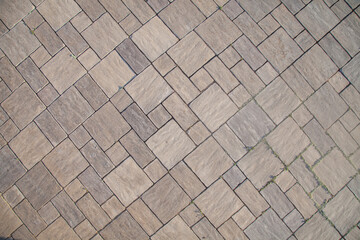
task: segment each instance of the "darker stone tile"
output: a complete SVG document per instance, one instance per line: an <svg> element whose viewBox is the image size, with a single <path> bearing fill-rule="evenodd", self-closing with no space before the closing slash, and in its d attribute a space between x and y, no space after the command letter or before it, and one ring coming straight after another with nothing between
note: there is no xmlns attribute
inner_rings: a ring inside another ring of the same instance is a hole
<svg viewBox="0 0 360 240"><path fill-rule="evenodd" d="M155 133L157 129L154 125L142 111L135 103L131 105L122 113L122 115L125 119L140 137L143 141L146 141L151 135Z"/></svg>
<svg viewBox="0 0 360 240"><path fill-rule="evenodd" d="M47 110L46 110L38 116L35 120L36 123L44 134L55 147L58 144L68 136Z"/></svg>
<svg viewBox="0 0 360 240"><path fill-rule="evenodd" d="M93 22L105 12L105 10L102 6L98 1L99 0L76 0L76 1L80 6L85 13L90 17Z"/></svg>
<svg viewBox="0 0 360 240"><path fill-rule="evenodd" d="M0 77L7 85L10 89L12 91L13 91L18 87L21 85L24 80L22 77L12 64L7 57L4 57L0 59Z"/></svg>
<svg viewBox="0 0 360 240"><path fill-rule="evenodd" d="M59 38L47 22L45 22L39 26L35 31L35 35L48 51L53 57L64 45L60 38Z"/></svg>
<svg viewBox="0 0 360 240"><path fill-rule="evenodd" d="M17 68L24 78L35 92L37 92L42 88L49 82L35 64L30 58L28 58L20 64Z"/></svg>
<svg viewBox="0 0 360 240"><path fill-rule="evenodd" d="M77 56L81 54L83 52L88 48L88 45L82 37L72 25L69 22L61 28L57 33L59 36L74 55Z"/></svg>
<svg viewBox="0 0 360 240"><path fill-rule="evenodd" d="M145 56L137 47L130 38L128 38L122 42L116 49L116 50L121 56L129 65L136 74L138 74L146 68L150 63L148 59Z"/></svg>
<svg viewBox="0 0 360 240"><path fill-rule="evenodd" d="M90 76L90 75L86 74L86 75L76 82L75 86L84 97L95 110L98 110L107 100L107 98L103 91L100 88Z"/></svg>

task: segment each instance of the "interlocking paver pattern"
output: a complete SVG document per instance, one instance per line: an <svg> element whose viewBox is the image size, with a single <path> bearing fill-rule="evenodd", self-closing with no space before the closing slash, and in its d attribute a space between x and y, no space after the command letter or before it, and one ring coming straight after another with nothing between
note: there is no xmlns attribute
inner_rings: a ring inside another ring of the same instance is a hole
<svg viewBox="0 0 360 240"><path fill-rule="evenodd" d="M234 239L238 240L275 239L358 239L360 228L359 173L360 165L360 4L358 0L56 0L1 0L0 5L0 239L90 239L94 240L131 239L178 240L189 239Z"/></svg>

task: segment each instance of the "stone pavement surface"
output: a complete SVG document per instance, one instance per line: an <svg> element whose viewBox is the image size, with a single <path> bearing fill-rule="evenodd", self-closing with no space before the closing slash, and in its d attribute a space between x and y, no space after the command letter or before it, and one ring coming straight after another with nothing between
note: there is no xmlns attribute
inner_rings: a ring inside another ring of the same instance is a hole
<svg viewBox="0 0 360 240"><path fill-rule="evenodd" d="M0 239L30 240L67 239L89 239L96 240L131 239L178 240L205 239L264 240L271 239L360 240L360 0L88 0L0 0Z"/></svg>

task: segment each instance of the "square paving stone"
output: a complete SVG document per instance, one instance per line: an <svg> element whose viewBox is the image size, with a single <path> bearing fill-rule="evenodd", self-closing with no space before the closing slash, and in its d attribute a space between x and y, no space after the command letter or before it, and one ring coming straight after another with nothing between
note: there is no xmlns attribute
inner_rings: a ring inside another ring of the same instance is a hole
<svg viewBox="0 0 360 240"><path fill-rule="evenodd" d="M90 23L89 26L91 24L91 20L94 21L100 17L105 11L104 7L96 0L76 0L76 1L79 5L83 11L86 17L88 15L87 20L88 18ZM77 15L72 21L77 17L80 15Z"/></svg>
<svg viewBox="0 0 360 240"><path fill-rule="evenodd" d="M123 0L124 3L129 9L139 20L142 24L144 24L151 18L155 15L154 11L151 8L147 3L141 0Z"/></svg>
<svg viewBox="0 0 360 240"><path fill-rule="evenodd" d="M221 179L216 182L204 192L197 198L196 197L195 203L199 208L215 227L219 227L223 223L243 206L243 204L239 198L235 194L227 184Z"/></svg>
<svg viewBox="0 0 360 240"><path fill-rule="evenodd" d="M228 125L247 147L255 146L260 139L271 131L275 126L274 124L262 109L253 101L249 103L238 112L228 121Z"/></svg>
<svg viewBox="0 0 360 240"><path fill-rule="evenodd" d="M45 109L45 106L39 99L29 86L25 83L23 84L10 95L7 99L3 101L1 105L3 108L19 128L21 130L27 125L39 114Z"/></svg>
<svg viewBox="0 0 360 240"><path fill-rule="evenodd" d="M7 203L1 196L0 199L0 219L5 220L6 218L6 221L2 221L2 223L0 226L0 236L5 237L10 237L10 236L16 229L22 225L21 221L18 217L13 211Z"/></svg>
<svg viewBox="0 0 360 240"><path fill-rule="evenodd" d="M215 138L210 137L197 148L190 154L184 160L206 186L209 186L233 165L233 161L231 159L214 139Z"/></svg>
<svg viewBox="0 0 360 240"><path fill-rule="evenodd" d="M120 200L124 206L127 206L136 199L152 185L151 181L131 157L122 163L107 176L104 179L105 182Z"/></svg>
<svg viewBox="0 0 360 240"><path fill-rule="evenodd" d="M325 129L329 128L333 123L345 113L348 107L344 101L339 95L332 87L329 83L324 85L309 98L305 103L306 106L309 110L315 117L323 127Z"/></svg>
<svg viewBox="0 0 360 240"><path fill-rule="evenodd" d="M37 126L33 123L31 123L12 140L9 145L13 150L27 169L30 169L48 153L53 149L51 144Z"/></svg>
<svg viewBox="0 0 360 240"><path fill-rule="evenodd" d="M92 48L99 56L101 58L103 58L111 51L121 42L126 38L126 34L107 12L104 14L88 28L82 32L82 35Z"/></svg>
<svg viewBox="0 0 360 240"><path fill-rule="evenodd" d="M131 79L132 79L135 75L129 67L119 55L115 50L107 56L98 64L93 68L89 72L92 77L102 89L106 94L110 98L111 97ZM121 72L121 74L118 73Z"/></svg>
<svg viewBox="0 0 360 240"><path fill-rule="evenodd" d="M80 240L80 239L76 234L72 228L70 228L70 227L62 217L59 217L58 219L46 228L43 232L39 234L37 238L40 240L57 239L55 240L65 239Z"/></svg>
<svg viewBox="0 0 360 240"><path fill-rule="evenodd" d="M29 0L24 1L22 0L14 0L12 1L2 1L0 7L0 13L1 19L7 27L7 28L11 29L35 8Z"/></svg>
<svg viewBox="0 0 360 240"><path fill-rule="evenodd" d="M154 17L141 28L132 35L132 39L134 42L150 61L154 61L156 59L166 51L173 45L177 42L177 38L175 36L158 17Z"/></svg>
<svg viewBox="0 0 360 240"><path fill-rule="evenodd" d="M313 1L309 4L296 15L297 18L316 40L319 40L336 25L340 21L337 17L323 1L317 0Z"/></svg>
<svg viewBox="0 0 360 240"><path fill-rule="evenodd" d="M160 180L141 197L145 203L155 214L161 221L163 223L167 222L177 214L190 203L190 199L187 194L183 191L170 175L167 175Z"/></svg>
<svg viewBox="0 0 360 240"><path fill-rule="evenodd" d="M167 169L171 169L174 165L180 161L189 153L195 148L194 144L191 140L175 121L173 119L163 127L145 142Z"/></svg>
<svg viewBox="0 0 360 240"><path fill-rule="evenodd" d="M272 148L279 156L282 161L287 165L291 163L295 158L299 154L311 143L308 138L295 122L292 118L288 118L283 122L272 132L266 137L266 139Z"/></svg>
<svg viewBox="0 0 360 240"><path fill-rule="evenodd" d="M168 240L166 239L180 240L185 239L190 240L194 240L198 239L194 233L186 224L181 218L180 216L177 216L174 218L156 233L152 238L152 239L157 240Z"/></svg>
<svg viewBox="0 0 360 240"><path fill-rule="evenodd" d="M298 46L284 30L280 28L259 46L259 49L275 68L277 71L282 72L298 58L302 54L302 50Z"/></svg>
<svg viewBox="0 0 360 240"><path fill-rule="evenodd" d="M154 68L153 66L149 66L148 68L144 70L141 74L134 78L130 83L126 85L125 89L134 100L144 112L146 115L152 110L173 92L173 91L170 87L166 82Z"/></svg>
<svg viewBox="0 0 360 240"><path fill-rule="evenodd" d="M318 45L314 45L311 49L302 56L294 65L298 71L302 74L311 86L316 90L325 82L332 76L336 73L338 69L334 63Z"/></svg>
<svg viewBox="0 0 360 240"><path fill-rule="evenodd" d="M84 123L84 127L88 130L90 134L95 140L103 150L106 150L125 134L127 132L130 130L130 127L113 105L109 102L102 107Z"/></svg>
<svg viewBox="0 0 360 240"><path fill-rule="evenodd" d="M275 157L270 148L266 144L262 142L240 160L237 165L251 181L259 191L269 181L275 176L279 174L282 170L283 166L279 159ZM262 167L266 165L266 168Z"/></svg>
<svg viewBox="0 0 360 240"><path fill-rule="evenodd" d="M30 32L23 22L20 22L6 34L0 38L0 47L13 64L16 66L21 62L33 52L41 45L37 38L32 34Z"/></svg>
<svg viewBox="0 0 360 240"><path fill-rule="evenodd" d="M343 67L343 73L347 78L354 86L360 93L360 55L356 55L354 58Z"/></svg>
<svg viewBox="0 0 360 240"><path fill-rule="evenodd" d="M356 170L337 148L335 148L326 156L325 156L323 160L313 168L314 172L329 190L332 194L336 194L350 179L356 172Z"/></svg>
<svg viewBox="0 0 360 240"><path fill-rule="evenodd" d="M41 5L37 7L37 9L40 13L52 27L56 32L59 29L67 22L78 13L82 10L80 8L74 0L61 1L53 0L46 0L48 1L44 1Z"/></svg>
<svg viewBox="0 0 360 240"><path fill-rule="evenodd" d="M191 32L168 51L169 56L174 60L177 65L181 68L188 77L194 73L200 68L215 55L211 50L199 36L195 32Z"/></svg>
<svg viewBox="0 0 360 240"><path fill-rule="evenodd" d="M3 193L10 187L21 177L25 174L26 170L21 164L20 162L12 151L8 146L6 146L1 149L0 150L0 160L1 158L0 165L0 192Z"/></svg>
<svg viewBox="0 0 360 240"><path fill-rule="evenodd" d="M41 69L45 75L60 94L62 93L73 84L81 77L87 72L78 61L78 60L73 58L70 52L67 48L65 48L60 52L42 67Z"/></svg>
<svg viewBox="0 0 360 240"><path fill-rule="evenodd" d="M58 184L53 176L49 172L42 163L39 163L32 168L32 169L27 172L25 176L20 179L17 183L19 189L29 201L36 210L39 210L43 206L50 200L59 192L60 192L61 188Z"/></svg>
<svg viewBox="0 0 360 240"><path fill-rule="evenodd" d="M230 99L221 89L217 84L213 84L191 103L190 107L194 112L204 123L209 129L209 130L213 132L221 126L225 122L234 114L235 114L238 109L234 103Z"/></svg>
<svg viewBox="0 0 360 240"><path fill-rule="evenodd" d="M99 2L103 5L108 12L112 15L116 22L119 22L125 18L130 12L127 7L126 7L122 1L112 0L100 0Z"/></svg>
<svg viewBox="0 0 360 240"><path fill-rule="evenodd" d="M69 139L67 139L60 144L49 154L45 157L43 161L46 166L59 182L64 188L68 183L69 183L80 173L87 168L89 164L84 158L79 151Z"/></svg>
<svg viewBox="0 0 360 240"><path fill-rule="evenodd" d="M50 112L68 134L75 130L79 125L85 121L94 111L88 103L76 89L75 87L71 87L53 103L50 105L49 110Z"/></svg>
<svg viewBox="0 0 360 240"><path fill-rule="evenodd" d="M186 34L194 29L198 25L205 20L204 16L190 0L178 0L171 4L162 11L159 16L172 31L176 34L179 39L182 39Z"/></svg>
<svg viewBox="0 0 360 240"><path fill-rule="evenodd" d="M261 0L254 2L250 0L238 0L238 3L239 1L241 7L247 12L248 12L251 17L257 22L258 22L263 18L277 6L280 4L280 0Z"/></svg>

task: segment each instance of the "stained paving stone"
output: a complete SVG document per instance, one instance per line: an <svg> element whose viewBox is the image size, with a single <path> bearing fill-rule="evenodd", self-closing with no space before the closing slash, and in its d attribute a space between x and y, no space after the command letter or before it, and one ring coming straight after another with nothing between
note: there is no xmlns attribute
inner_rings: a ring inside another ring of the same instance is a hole
<svg viewBox="0 0 360 240"><path fill-rule="evenodd" d="M202 239L207 239L205 238L212 239L223 239L223 238L220 234L214 227L206 218L204 218L191 228L197 236Z"/></svg>
<svg viewBox="0 0 360 240"><path fill-rule="evenodd" d="M359 92L360 90L360 72L358 68L358 67L360 64L360 57L358 54L357 56L353 58L350 62L345 65L343 69L343 73L347 78L354 86Z"/></svg>
<svg viewBox="0 0 360 240"><path fill-rule="evenodd" d="M75 86L77 89L88 102L94 110L98 110L107 100L107 99L106 95L102 92L100 88L91 77L87 74L84 76L76 82Z"/></svg>
<svg viewBox="0 0 360 240"><path fill-rule="evenodd" d="M25 1L16 0L18 1L16 1L5 1L1 3L1 8L0 12L1 18L5 25L10 29L12 28L22 19L30 12L35 8L29 0Z"/></svg>
<svg viewBox="0 0 360 240"><path fill-rule="evenodd" d="M99 58L94 51L90 48L87 49L87 50L78 57L79 62L88 70L89 70L99 62L100 60Z"/></svg>
<svg viewBox="0 0 360 240"><path fill-rule="evenodd" d="M0 226L0 235L6 237L10 237L10 236L16 229L22 225L22 223L18 216L16 215L6 202L1 196L0 198L0 215L1 219L6 219Z"/></svg>
<svg viewBox="0 0 360 240"><path fill-rule="evenodd" d="M354 152L355 152L358 147L358 145L356 142L347 131L342 124L338 121L330 127L327 131L334 141L344 153L347 157L348 156Z"/></svg>
<svg viewBox="0 0 360 240"><path fill-rule="evenodd" d="M27 125L40 113L46 108L37 97L35 94L27 84L22 84L19 88L12 93L5 101L3 101L1 105L8 114L19 128L22 129Z"/></svg>
<svg viewBox="0 0 360 240"><path fill-rule="evenodd" d="M45 77L36 66L33 61L29 58L28 58L20 64L17 68L26 81L31 87L36 93L48 83L47 79Z"/></svg>
<svg viewBox="0 0 360 240"><path fill-rule="evenodd" d="M13 185L12 187L5 192L3 193L3 197L11 207L14 207L21 202L24 198L23 194L20 191L16 185Z"/></svg>
<svg viewBox="0 0 360 240"><path fill-rule="evenodd" d="M83 222L78 225L78 226L74 228L74 230L78 236L82 239L90 239L96 234L96 230L95 229L90 223L88 220L84 220Z"/></svg>
<svg viewBox="0 0 360 240"><path fill-rule="evenodd" d="M53 239L69 239L80 240L80 239L73 230L66 222L62 217L59 217L58 219L46 228L43 232L38 235L38 239L40 240Z"/></svg>
<svg viewBox="0 0 360 240"><path fill-rule="evenodd" d="M117 216L122 212L126 209L125 208L121 203L116 197L117 196L112 196L111 198L102 205L102 207L104 210L108 215L111 219L113 219Z"/></svg>
<svg viewBox="0 0 360 240"><path fill-rule="evenodd" d="M61 141L65 139L66 137L67 136L65 132L55 120L52 116L48 111L43 111L35 120L36 124L40 127L39 128L42 132L48 139L51 143L54 146L58 145ZM34 135L31 137L34 138ZM39 150L38 148L37 151Z"/></svg>
<svg viewBox="0 0 360 240"><path fill-rule="evenodd" d="M173 91L166 82L152 66L150 66L136 77L128 84L126 85L125 89L129 94L137 103L146 115L173 92ZM152 91L148 91L148 89L152 89Z"/></svg>
<svg viewBox="0 0 360 240"><path fill-rule="evenodd" d="M156 159L153 161L144 168L144 171L153 182L156 182L167 173L167 171L166 169L161 163L158 159Z"/></svg>
<svg viewBox="0 0 360 240"><path fill-rule="evenodd" d="M318 185L318 183L314 175L309 169L309 167L305 164L306 163L299 158L298 158L290 165L289 169L292 174L297 180L302 187L303 187L305 191L309 193L313 191Z"/></svg>
<svg viewBox="0 0 360 240"><path fill-rule="evenodd" d="M260 52L250 41L245 35L244 35L239 38L239 39L235 41L233 45L236 50L243 58L249 65L253 70L257 69L266 62L266 60L262 54Z"/></svg>
<svg viewBox="0 0 360 240"><path fill-rule="evenodd" d="M281 74L281 76L285 81L288 85L295 93L300 99L302 101L303 101L309 97L314 91L307 81L305 79L299 72L295 67L291 66Z"/></svg>
<svg viewBox="0 0 360 240"><path fill-rule="evenodd" d="M269 1L263 0L259 1L254 4L252 1L248 0L239 0L240 5L244 10L248 12L251 17L257 22L258 22L276 7L280 2L277 0L273 0Z"/></svg>
<svg viewBox="0 0 360 240"><path fill-rule="evenodd" d="M66 23L62 28L57 31L57 33L59 36L74 55L77 56L81 54L83 52L88 48L88 44L85 41L73 26L69 23Z"/></svg>
<svg viewBox="0 0 360 240"><path fill-rule="evenodd" d="M130 126L126 122L120 114L111 103L108 103L103 106L84 123L84 127L88 130L90 134L104 151L107 149L127 132L130 130Z"/></svg>
<svg viewBox="0 0 360 240"><path fill-rule="evenodd" d="M240 240L244 240L248 239L241 229L240 229L232 219L227 220L223 225L218 228L218 230L225 239L233 240L237 239Z"/></svg>
<svg viewBox="0 0 360 240"><path fill-rule="evenodd" d="M145 203L155 214L159 218L162 223L165 223L175 216L179 212L184 208L190 203L190 198L186 194L173 179L170 175L167 175L160 180L144 194L143 193L142 199Z"/></svg>
<svg viewBox="0 0 360 240"><path fill-rule="evenodd" d="M251 68L249 66L246 62L242 60L234 66L231 70L235 76L251 95L254 96L262 90L265 86L264 84Z"/></svg>
<svg viewBox="0 0 360 240"><path fill-rule="evenodd" d="M175 1L163 10L159 15L159 16L164 22L175 34L178 38L182 39L185 35L191 31L198 25L206 19L203 15L190 0L181 0L179 1Z"/></svg>
<svg viewBox="0 0 360 240"><path fill-rule="evenodd" d="M166 125L150 138L145 142L148 146L154 153L167 169L171 169L174 165L180 161L189 153L195 148L194 144L186 134L179 126L175 121L172 120L166 124Z"/></svg>
<svg viewBox="0 0 360 240"><path fill-rule="evenodd" d="M36 165L24 175L24 177L19 180L16 185L17 185L19 189L29 201L36 210L38 210L56 195L61 189L53 176L49 172L42 163L39 163Z"/></svg>
<svg viewBox="0 0 360 240"><path fill-rule="evenodd" d="M176 216L152 237L152 239L157 240L165 240L170 238L175 240L186 239L193 240L198 239L194 233L185 223L179 216Z"/></svg>
<svg viewBox="0 0 360 240"><path fill-rule="evenodd" d="M312 142L322 154L324 154L332 148L335 144L331 138L327 135L325 131L321 126L316 119L313 119L303 128L305 132Z"/></svg>
<svg viewBox="0 0 360 240"><path fill-rule="evenodd" d="M13 64L16 66L33 52L40 46L40 43L36 37L30 33L30 32L23 22L20 22L6 34L1 38L0 43L0 47Z"/></svg>
<svg viewBox="0 0 360 240"><path fill-rule="evenodd" d="M27 227L34 235L38 235L41 231L45 229L47 225L44 221L36 211L30 204L28 200L23 200L19 205L14 208L14 211L20 218Z"/></svg>
<svg viewBox="0 0 360 240"><path fill-rule="evenodd" d="M293 187L286 192L286 195L299 212L301 213L305 220L311 217L317 210L315 206L314 207L314 203L305 192L299 184L295 184Z"/></svg>
<svg viewBox="0 0 360 240"><path fill-rule="evenodd" d="M320 40L319 44L339 68L344 66L350 59L351 58L347 52L345 50L331 34L327 34L325 37Z"/></svg>
<svg viewBox="0 0 360 240"><path fill-rule="evenodd" d="M54 56L58 51L64 47L64 44L59 37L50 26L47 22L43 22L36 30L34 30L35 35L50 54L52 56Z"/></svg>
<svg viewBox="0 0 360 240"><path fill-rule="evenodd" d="M244 12L238 17L234 20L234 22L247 37L249 38L252 43L256 46L265 39L267 35L266 34L252 19L246 12ZM239 6L235 1L233 1L236 5Z"/></svg>
<svg viewBox="0 0 360 240"><path fill-rule="evenodd" d="M152 182L135 162L132 158L128 158L108 175L104 179L105 182L115 194L124 205L127 206L149 188L152 184Z"/></svg>
<svg viewBox="0 0 360 240"><path fill-rule="evenodd" d="M274 128L274 124L261 108L253 101L252 101L235 114L227 123L234 132L242 141L246 147L251 147L256 145L259 140L267 134Z"/></svg>
<svg viewBox="0 0 360 240"><path fill-rule="evenodd" d="M38 212L41 217L43 218L46 223L46 224L50 224L61 215L59 213L57 210L51 202L49 202L41 208Z"/></svg>
<svg viewBox="0 0 360 240"><path fill-rule="evenodd" d="M130 12L127 8L122 1L110 0L101 0L99 1L112 16L117 22L119 22L127 16Z"/></svg>
<svg viewBox="0 0 360 240"><path fill-rule="evenodd" d="M292 204L288 199L286 196L275 183L271 183L265 187L261 192L262 195L272 208L279 216L281 218L283 218L294 208Z"/></svg>
<svg viewBox="0 0 360 240"><path fill-rule="evenodd" d="M246 154L246 149L244 145L231 130L228 125L225 124L219 128L213 135L214 137L234 161L238 161L242 156Z"/></svg>
<svg viewBox="0 0 360 240"><path fill-rule="evenodd" d="M199 36L195 32L191 32L185 37L181 40L168 51L169 56L173 59L178 66L182 69L187 76L191 76L194 73L215 55L211 50Z"/></svg>

